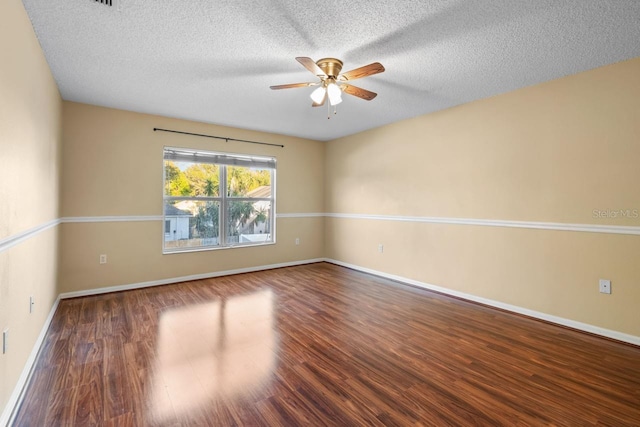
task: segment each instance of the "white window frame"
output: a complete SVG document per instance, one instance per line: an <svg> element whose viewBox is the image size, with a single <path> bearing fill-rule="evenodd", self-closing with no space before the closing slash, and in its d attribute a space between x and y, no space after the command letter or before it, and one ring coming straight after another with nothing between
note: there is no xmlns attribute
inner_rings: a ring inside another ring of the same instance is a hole
<svg viewBox="0 0 640 427"><path fill-rule="evenodd" d="M255 156L221 152L217 152L165 146L163 150L163 178L162 182L163 200L162 244L163 254L168 254L205 251L244 247L271 245L276 244L276 157ZM180 200L205 201L219 202L218 228L218 244L193 247L180 247L166 249L165 244L165 225L167 220L164 205L169 201L182 201ZM216 164L219 168L219 196L169 196L165 194L166 173L165 160L198 164ZM262 201L270 202L270 206L268 219L269 239L263 242L229 242L229 234L227 224L228 209L230 202L250 202L255 203ZM270 169L271 174L270 183L271 188L270 197L232 197L227 195L227 166L237 166L266 169Z"/></svg>

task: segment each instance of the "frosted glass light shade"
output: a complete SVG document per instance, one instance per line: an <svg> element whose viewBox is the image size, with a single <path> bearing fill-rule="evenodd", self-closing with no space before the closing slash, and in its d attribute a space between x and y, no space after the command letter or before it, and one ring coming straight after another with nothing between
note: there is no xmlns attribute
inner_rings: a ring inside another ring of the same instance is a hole
<svg viewBox="0 0 640 427"><path fill-rule="evenodd" d="M319 87L313 91L310 96L314 103L319 104L321 103L325 95L325 93L326 89L323 87Z"/></svg>
<svg viewBox="0 0 640 427"><path fill-rule="evenodd" d="M333 83L330 83L327 88L328 95L330 104L334 106L342 102L341 93L341 91L337 84Z"/></svg>

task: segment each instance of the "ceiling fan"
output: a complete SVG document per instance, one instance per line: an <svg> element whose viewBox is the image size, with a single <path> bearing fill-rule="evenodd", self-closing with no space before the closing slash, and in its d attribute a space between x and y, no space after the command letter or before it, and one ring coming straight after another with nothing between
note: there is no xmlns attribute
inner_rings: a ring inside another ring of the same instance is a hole
<svg viewBox="0 0 640 427"><path fill-rule="evenodd" d="M375 98L377 94L373 92L345 83L357 79L384 72L385 68L380 63L376 62L341 74L343 63L341 60L334 58L324 58L314 62L310 57L296 57L295 59L308 70L321 80L317 82L298 83L270 86L271 90L316 86L321 85L311 93L312 107L318 107L324 105L328 97L330 107L335 106L342 102L341 93L343 92L360 98L369 101Z"/></svg>

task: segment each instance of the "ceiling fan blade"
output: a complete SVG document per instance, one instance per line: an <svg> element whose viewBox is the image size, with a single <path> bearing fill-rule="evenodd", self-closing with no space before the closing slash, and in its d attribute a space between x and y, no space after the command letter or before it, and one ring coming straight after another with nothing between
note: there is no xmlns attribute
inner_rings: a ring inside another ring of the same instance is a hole
<svg viewBox="0 0 640 427"><path fill-rule="evenodd" d="M308 70L315 75L319 77L327 77L327 76L324 71L322 71L315 62L311 58L307 57L296 57L295 59L301 64Z"/></svg>
<svg viewBox="0 0 640 427"><path fill-rule="evenodd" d="M304 87L315 86L319 84L319 82L310 82L306 83L298 83L290 84L278 85L270 86L270 89L275 90L293 88Z"/></svg>
<svg viewBox="0 0 640 427"><path fill-rule="evenodd" d="M365 100L369 101L373 99L377 96L377 93L372 92L352 85L344 84L339 85L345 93L358 97Z"/></svg>
<svg viewBox="0 0 640 427"><path fill-rule="evenodd" d="M376 74L386 71L382 64L376 62L365 66L343 73L338 76L338 80L343 81L349 81L365 77Z"/></svg>
<svg viewBox="0 0 640 427"><path fill-rule="evenodd" d="M314 102L312 103L312 107L319 107L325 104L325 103L327 99L327 93L326 90L323 98L321 102L322 103L318 103Z"/></svg>

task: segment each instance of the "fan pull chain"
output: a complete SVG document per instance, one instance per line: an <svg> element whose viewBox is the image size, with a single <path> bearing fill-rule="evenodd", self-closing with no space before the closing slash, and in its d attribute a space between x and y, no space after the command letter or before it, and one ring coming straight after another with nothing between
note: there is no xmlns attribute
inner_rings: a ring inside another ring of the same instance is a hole
<svg viewBox="0 0 640 427"><path fill-rule="evenodd" d="M327 119L330 119L331 112L330 107L331 109L331 105L328 101L327 103ZM332 107L334 107L333 115L337 115L337 105Z"/></svg>

